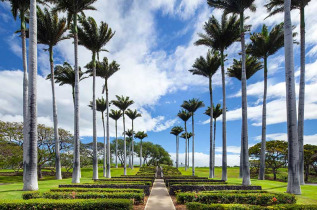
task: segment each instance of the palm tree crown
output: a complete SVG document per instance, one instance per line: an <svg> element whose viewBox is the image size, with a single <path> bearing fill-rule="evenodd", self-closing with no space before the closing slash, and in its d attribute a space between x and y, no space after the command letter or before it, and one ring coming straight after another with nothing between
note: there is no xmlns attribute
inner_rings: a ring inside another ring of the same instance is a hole
<svg viewBox="0 0 317 210"><path fill-rule="evenodd" d="M103 98L96 99L96 110L102 112L104 112L105 111L107 107L106 106L106 100L102 97ZM92 100L89 105L89 107L93 109L93 107Z"/></svg>
<svg viewBox="0 0 317 210"><path fill-rule="evenodd" d="M247 55L246 58L246 78L248 79L252 77L255 73L263 68L263 65L261 61L257 58L253 56ZM229 68L227 73L229 77L234 77L241 81L242 63L242 62L243 61L234 59L233 65Z"/></svg>
<svg viewBox="0 0 317 210"><path fill-rule="evenodd" d="M284 0L270 0L265 6L270 13L268 17L272 16L278 13L280 13L284 11ZM296 9L301 9L303 7L307 6L308 4L311 0L292 0L291 3L291 10Z"/></svg>
<svg viewBox="0 0 317 210"><path fill-rule="evenodd" d="M131 129L127 129L129 130L125 131L125 134L130 138L132 138L133 134L134 136L134 131Z"/></svg>
<svg viewBox="0 0 317 210"><path fill-rule="evenodd" d="M191 132L188 133L184 132L185 133L182 133L180 137L186 139L186 138L189 139L193 136ZM187 137L186 135L187 134Z"/></svg>
<svg viewBox="0 0 317 210"><path fill-rule="evenodd" d="M121 110L113 110L112 108L110 114L109 112L109 117L116 121L120 119L122 117L122 113Z"/></svg>
<svg viewBox="0 0 317 210"><path fill-rule="evenodd" d="M243 13L246 9L250 9L251 11L255 11L256 9L255 5L252 3L256 0L207 0L208 5L219 9L223 9L225 14L233 13L238 14L239 14Z"/></svg>
<svg viewBox="0 0 317 210"><path fill-rule="evenodd" d="M185 122L189 120L192 115L191 113L183 109L184 110L180 110L177 116Z"/></svg>
<svg viewBox="0 0 317 210"><path fill-rule="evenodd" d="M197 109L204 107L206 105L203 102L198 99L192 98L194 99L187 100L189 101L184 101L182 105L180 106L185 109L189 112L193 114L193 113L197 111Z"/></svg>
<svg viewBox="0 0 317 210"><path fill-rule="evenodd" d="M120 110L125 111L128 107L134 103L134 101L132 100L129 99L131 98L122 96L121 97L117 95L116 96L117 100L112 100L112 102L111 103L120 109Z"/></svg>
<svg viewBox="0 0 317 210"><path fill-rule="evenodd" d="M177 136L184 131L182 127L180 126L176 126L172 128L170 134L172 134L176 136Z"/></svg>
<svg viewBox="0 0 317 210"><path fill-rule="evenodd" d="M222 115L222 113L221 104L217 104L216 107L213 105L213 118L216 119ZM208 107L204 114L208 116L210 116L210 111L211 113L210 107Z"/></svg>
<svg viewBox="0 0 317 210"><path fill-rule="evenodd" d="M125 114L132 120L134 120L139 117L143 117L142 116L141 114L137 112L137 110L132 111L131 109L128 109Z"/></svg>
<svg viewBox="0 0 317 210"><path fill-rule="evenodd" d="M147 137L149 136L143 131L140 131L135 134L135 138L137 138L141 140L142 140Z"/></svg>

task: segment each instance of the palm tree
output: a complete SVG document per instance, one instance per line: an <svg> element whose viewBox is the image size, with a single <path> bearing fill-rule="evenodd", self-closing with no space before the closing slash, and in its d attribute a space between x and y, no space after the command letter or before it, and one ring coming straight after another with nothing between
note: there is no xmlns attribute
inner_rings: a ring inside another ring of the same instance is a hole
<svg viewBox="0 0 317 210"><path fill-rule="evenodd" d="M132 155L131 159L132 159L131 169L133 169L134 161L134 135L133 137L134 133L134 120L139 117L143 117L142 116L141 114L136 111L138 110L131 111L133 110L129 109L126 111L126 115L131 119L132 123L132 135L133 133L132 138Z"/></svg>
<svg viewBox="0 0 317 210"><path fill-rule="evenodd" d="M82 17L79 20L81 26L78 26L78 36L79 42L77 44L82 45L92 52L92 66L93 88L93 98L92 102L93 118L93 179L98 179L98 168L97 145L97 140L96 119L96 102L95 98L96 80L96 55L101 51L106 51L103 48L110 40L114 35L111 30L105 22L101 22L99 29L95 20L91 17L86 18ZM107 179L110 175L107 172ZM103 154L106 154L105 150Z"/></svg>
<svg viewBox="0 0 317 210"><path fill-rule="evenodd" d="M254 4L253 4L255 0L206 0L209 6L220 9L223 9L225 14L231 13L240 15L240 34L242 57L242 75L241 79L242 89L242 129L243 151L243 160L244 164L243 173L243 180L242 184L245 186L251 185L250 174L249 162L248 153L248 132L247 109L247 101L246 66L246 61L245 38L245 30L244 21L245 19L244 14L245 10L249 9L253 12L255 12L256 8ZM223 110L226 110L226 106L223 104Z"/></svg>
<svg viewBox="0 0 317 210"><path fill-rule="evenodd" d="M187 160L187 168L189 168L189 139L192 137L192 133L190 131L189 133L185 132L183 133L182 133L180 137L184 139L185 139L185 153L188 153L187 155L187 159L185 156L186 160L185 161ZM186 163L185 162L185 167L186 167ZM187 144L188 142L188 146L187 148Z"/></svg>
<svg viewBox="0 0 317 210"><path fill-rule="evenodd" d="M64 63L61 67L61 65L57 65L54 70L54 75L55 83L59 83L60 86L62 86L66 84L72 86L72 95L74 106L75 109L75 72L71 65L69 63L65 62ZM87 78L87 77L84 76L85 73L81 71L81 69L79 66L79 81L81 81ZM50 74L49 74L46 79L51 79L52 75Z"/></svg>
<svg viewBox="0 0 317 210"><path fill-rule="evenodd" d="M212 146L213 154L213 160L212 164L213 168L212 173L213 171L213 177L216 175L214 175L215 159L215 148L216 132L216 119L222 115L222 113L221 104L217 104L216 107L213 105L213 111L214 127L214 132L213 147ZM211 111L210 107L208 107L208 108L205 112L206 115L209 116Z"/></svg>
<svg viewBox="0 0 317 210"><path fill-rule="evenodd" d="M183 132L185 130L180 126L176 126L172 128L170 134L172 134L176 136L176 168L178 168L179 162L179 134Z"/></svg>
<svg viewBox="0 0 317 210"><path fill-rule="evenodd" d="M129 129L124 133L129 137L126 139L130 140L128 142L129 147L128 145L129 157L129 166L132 170L132 164L131 160L132 161L131 157L133 156L131 155L132 149L132 145L134 133L132 129Z"/></svg>
<svg viewBox="0 0 317 210"><path fill-rule="evenodd" d="M300 49L301 59L300 82L299 98L298 117L298 130L299 152L299 164L300 178L300 182L303 186L305 184L304 175L304 143L303 139L304 133L304 116L305 94L305 66L306 62L305 53L305 33L306 29L305 22L305 8L311 0L291 0L291 9L300 9ZM284 11L284 0L271 0L266 6L271 16L277 13Z"/></svg>
<svg viewBox="0 0 317 210"><path fill-rule="evenodd" d="M254 74L263 68L263 64L262 63L257 57L246 54L246 78L247 80L251 78ZM228 70L227 74L229 77L233 77L241 81L242 81L241 73L242 63L242 62L243 61L234 59L233 64Z"/></svg>
<svg viewBox="0 0 317 210"><path fill-rule="evenodd" d="M126 162L127 153L126 152L126 143L125 120L125 112L128 107L134 103L135 102L128 97L121 96L116 95L117 100L112 100L112 102L110 102L122 111L123 121L123 125L124 143L124 175L127 175Z"/></svg>
<svg viewBox="0 0 317 210"><path fill-rule="evenodd" d="M185 125L184 124L185 132L186 134L187 132L187 122L190 118L193 115L187 111L183 109L178 112L178 117L183 120ZM189 141L185 136L185 172L187 169L188 166L189 168ZM187 145L188 143L188 147L187 149Z"/></svg>
<svg viewBox="0 0 317 210"><path fill-rule="evenodd" d="M258 57L263 59L264 63L264 92L263 97L262 120L262 133L261 148L260 161L259 180L265 180L265 162L266 140L266 111L267 89L267 77L268 67L267 65L268 57L276 53L280 49L284 46L284 29L283 31L284 24L283 23L276 25L269 33L267 26L263 25L261 33L253 33L250 38L251 42L247 48L247 52L254 56Z"/></svg>
<svg viewBox="0 0 317 210"><path fill-rule="evenodd" d="M120 66L116 61L112 61L111 63L108 62L108 58L104 57L102 62L97 61L95 66L96 72L96 76L100 77L105 80L105 82L102 93L106 92L106 99L107 103L109 100L108 81L110 77L118 71L120 70ZM110 144L109 123L109 103L108 103L107 104L107 108L106 117L107 121L106 125L107 129L107 155L108 153L107 157L107 167L106 174L103 175L109 178L110 178L111 174L110 173ZM86 66L87 70L88 68L87 73L93 74L93 63L90 63ZM106 148L104 152L106 153Z"/></svg>
<svg viewBox="0 0 317 210"><path fill-rule="evenodd" d="M204 29L207 34L199 34L200 39L194 43L197 45L204 45L216 50L220 51L221 57L221 66L222 82L223 104L224 109L222 118L222 122L223 126L222 125L223 150L222 155L223 153L222 161L223 159L222 168L222 179L227 181L227 154L226 147L227 143L226 136L226 94L225 73L225 69L224 65L225 59L225 55L224 53L226 49L239 39L240 35L239 24L240 26L240 21L235 14L227 18L227 14L224 13L221 20L221 24L213 15L209 20L209 21L205 23Z"/></svg>
<svg viewBox="0 0 317 210"><path fill-rule="evenodd" d="M75 102L74 125L75 123L74 130L74 165L73 170L72 183L80 183L80 145L79 122L79 86L80 76L78 62L78 29L77 24L78 14L81 13L83 14L85 10L95 10L95 8L91 5L98 0L49 0L55 4L55 8L54 6L53 11L60 11L68 13L67 14L69 24L72 19L72 35L74 39L74 49L75 71Z"/></svg>
<svg viewBox="0 0 317 210"><path fill-rule="evenodd" d="M115 151L116 161L115 159L116 168L118 168L118 160L117 162L118 156L118 145L117 130L117 121L121 118L122 114L121 110L115 110L111 109L111 111L109 115L109 117L113 119L114 120L115 120L116 137L116 142Z"/></svg>
<svg viewBox="0 0 317 210"><path fill-rule="evenodd" d="M26 150L25 155L26 159L24 160L25 168L24 166L25 171L23 180L24 182L23 191L33 191L38 190L37 162L37 154L38 156L37 147L37 86L37 25L36 4L36 0L30 0L30 10L29 33L29 65L28 67L29 71L29 75L28 82L29 80L28 88L28 105L27 116L28 120L27 127L27 135Z"/></svg>
<svg viewBox="0 0 317 210"><path fill-rule="evenodd" d="M66 22L66 18L59 19L57 13L51 13L45 8L44 12L38 7L37 13L38 29L38 43L48 45L49 57L51 73L51 85L52 91L53 113L54 128L55 148L55 153L56 179L62 179L61 168L59 143L58 126L57 109L55 92L54 75L54 66L53 51L53 47L57 45L57 43L67 38L63 36L67 29Z"/></svg>
<svg viewBox="0 0 317 210"><path fill-rule="evenodd" d="M101 112L102 121L103 125L104 141L104 145L106 144L105 129L104 117L104 113L107 108L106 104L108 103L106 101L103 97L99 99L96 99L96 110L100 112ZM104 176L105 174L105 170L106 158L106 154L104 149L104 157L103 166ZM94 106L92 101L91 100L89 107L91 107L93 109Z"/></svg>
<svg viewBox="0 0 317 210"><path fill-rule="evenodd" d="M144 138L148 137L148 136L143 130L142 132L140 131L135 134L135 138L141 139L140 140L140 166L141 168L143 164L142 161L142 156L143 158L142 153L143 155L142 150L142 142Z"/></svg>
<svg viewBox="0 0 317 210"><path fill-rule="evenodd" d="M208 78L209 80L209 84L210 102L211 106L213 104L212 87L212 78L219 68L221 64L221 57L218 52L217 50L213 52L209 50L207 54L206 60L204 57L197 58L193 66L193 69L189 70L189 71L195 75L200 75ZM213 165L212 167L213 159L213 151L212 147L213 135L213 110L211 110L210 115L210 147L209 168L209 178L213 178Z"/></svg>
<svg viewBox="0 0 317 210"><path fill-rule="evenodd" d="M192 175L195 176L195 172L194 155L194 139L195 135L194 130L194 113L200 108L204 107L206 105L203 102L198 99L193 98L193 99L186 101L185 100L181 106L181 107L185 109L189 112L191 113L192 121L192 135L193 133L192 140Z"/></svg>

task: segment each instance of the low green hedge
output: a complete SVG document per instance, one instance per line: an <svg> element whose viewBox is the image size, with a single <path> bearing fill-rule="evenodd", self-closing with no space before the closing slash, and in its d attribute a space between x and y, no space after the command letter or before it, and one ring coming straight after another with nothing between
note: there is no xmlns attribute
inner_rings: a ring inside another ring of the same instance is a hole
<svg viewBox="0 0 317 210"><path fill-rule="evenodd" d="M154 177L152 178L139 178L131 177L127 178L123 177L118 177L120 178L103 179L96 179L93 181L98 182L102 181L111 182L118 182L116 181L125 182L151 182L153 183L155 179Z"/></svg>
<svg viewBox="0 0 317 210"><path fill-rule="evenodd" d="M209 184L218 183L225 183L225 181L224 180L220 180L204 179L167 179L165 180L166 186L168 186L172 184L177 184L190 183L194 184L199 183L205 183Z"/></svg>
<svg viewBox="0 0 317 210"><path fill-rule="evenodd" d="M228 193L222 192L224 193L178 193L176 197L178 203L183 204L189 202L197 202L207 204L219 203L226 204L241 204L260 205L269 206L267 205L284 204L292 204L296 203L296 199L294 195L289 194L267 193L247 193L243 194L239 193Z"/></svg>
<svg viewBox="0 0 317 210"><path fill-rule="evenodd" d="M100 184L109 184L122 185L129 184L142 185L146 185L151 186L154 184L150 181L107 181L101 180L103 181L97 181L93 183L97 185ZM90 184L88 183L87 183L85 184Z"/></svg>
<svg viewBox="0 0 317 210"><path fill-rule="evenodd" d="M224 192L222 191L202 191L198 193L238 193L242 194L251 193L268 193L268 191L260 190L228 190Z"/></svg>
<svg viewBox="0 0 317 210"><path fill-rule="evenodd" d="M22 197L26 200L31 199L41 198L50 199L95 199L99 198L116 199L133 199L135 205L136 204L143 203L144 201L144 194L142 193L135 193L115 192L111 193L103 192L78 192L72 191L74 192L46 192L42 193L36 192L29 192L23 193Z"/></svg>
<svg viewBox="0 0 317 210"><path fill-rule="evenodd" d="M242 204L203 204L195 202L191 202L186 204L186 209L189 210L232 210L230 209L239 210L283 210L281 209L286 210L315 210L317 209L317 205L307 205L287 204L283 204L271 206L263 207L265 206L244 205Z"/></svg>
<svg viewBox="0 0 317 210"><path fill-rule="evenodd" d="M225 182L187 182L189 183L185 182L183 183L175 182L170 182L167 187L173 186L177 186L192 185L203 186L208 185L206 186L217 185L225 185L229 183Z"/></svg>
<svg viewBox="0 0 317 210"><path fill-rule="evenodd" d="M92 192L90 191L97 192L107 192L111 193L112 192L131 192L140 193L144 193L144 190L142 189L134 189L116 188L59 188L57 189L52 189L49 191L54 192Z"/></svg>
<svg viewBox="0 0 317 210"><path fill-rule="evenodd" d="M29 210L39 209L54 210L62 210L66 209L77 210L102 209L111 210L133 210L133 201L126 199L89 199L85 200L81 199L71 200L61 200L39 199L32 200L0 200L0 210L14 210L18 209Z"/></svg>

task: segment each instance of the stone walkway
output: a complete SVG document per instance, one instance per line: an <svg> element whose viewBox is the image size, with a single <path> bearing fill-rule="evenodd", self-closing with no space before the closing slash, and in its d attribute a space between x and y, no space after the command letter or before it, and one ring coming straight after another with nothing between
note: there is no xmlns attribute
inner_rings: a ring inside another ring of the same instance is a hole
<svg viewBox="0 0 317 210"><path fill-rule="evenodd" d="M168 192L163 179L155 179L155 181L148 200L146 205L145 210L175 210L175 208L171 198Z"/></svg>

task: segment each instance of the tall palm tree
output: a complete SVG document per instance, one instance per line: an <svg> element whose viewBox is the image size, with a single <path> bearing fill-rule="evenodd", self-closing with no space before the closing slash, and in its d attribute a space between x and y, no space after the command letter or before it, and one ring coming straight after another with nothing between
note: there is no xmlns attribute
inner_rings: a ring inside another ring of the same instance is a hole
<svg viewBox="0 0 317 210"><path fill-rule="evenodd" d="M227 14L231 13L240 15L240 36L242 56L242 75L241 80L242 88L242 129L243 151L243 163L244 161L243 168L243 180L242 184L245 186L251 185L250 174L249 162L248 153L248 132L247 109L247 100L246 67L246 61L245 38L245 30L244 21L245 19L244 14L245 10L249 9L253 12L255 12L257 7L253 4L255 0L207 0L208 5L212 7L224 10L224 13ZM223 110L226 110L226 106L223 104Z"/></svg>
<svg viewBox="0 0 317 210"><path fill-rule="evenodd" d="M178 117L184 121L185 134L186 132L187 134L187 122L190 118L191 117L191 113L183 109L178 112ZM188 165L189 167L189 142L186 136L185 137L185 170L186 172ZM187 147L188 144L188 149Z"/></svg>
<svg viewBox="0 0 317 210"><path fill-rule="evenodd" d="M48 45L49 57L50 66L51 74L52 101L53 105L53 115L54 127L55 149L55 153L56 179L62 179L61 169L60 154L59 141L58 128L58 124L57 109L55 92L54 75L54 67L53 48L59 41L66 39L64 35L67 29L66 18L59 19L57 13L51 13L45 8L43 12L38 6L37 14L38 26L38 43Z"/></svg>
<svg viewBox="0 0 317 210"><path fill-rule="evenodd" d="M114 121L115 119L115 123L116 137L116 142L115 151L116 161L115 159L116 168L118 168L118 145L117 130L117 121L121 118L122 114L121 110L115 110L111 109L111 113L110 111L109 117L113 119Z"/></svg>
<svg viewBox="0 0 317 210"><path fill-rule="evenodd" d="M221 116L222 114L221 104L217 104L216 107L213 105L213 111L214 127L214 132L213 147L212 146L213 154L213 160L212 164L213 168L212 173L213 171L213 177L216 175L214 175L215 159L215 148L216 132L216 122L217 118ZM211 111L210 107L208 107L208 108L205 112L206 115L209 116Z"/></svg>
<svg viewBox="0 0 317 210"><path fill-rule="evenodd" d="M132 162L131 167L133 170L134 166L133 168L134 162L134 135L133 137L134 133L134 120L139 117L143 117L142 116L141 114L136 111L138 110L131 111L133 110L129 109L126 111L126 115L131 119L132 123L132 158L131 156Z"/></svg>
<svg viewBox="0 0 317 210"><path fill-rule="evenodd" d="M122 111L123 121L123 126L124 144L124 175L127 175L126 162L127 153L126 150L126 140L125 123L125 112L129 106L133 104L134 102L132 99L131 101L129 97L120 96L116 95L117 100L113 100L110 102Z"/></svg>
<svg viewBox="0 0 317 210"><path fill-rule="evenodd" d="M246 54L246 78L247 80L251 78L254 74L263 68L263 64L257 57ZM233 64L230 68L229 66L227 74L229 77L233 77L241 81L242 81L241 68L242 70L242 63L241 59L239 60L234 59L233 62Z"/></svg>
<svg viewBox="0 0 317 210"><path fill-rule="evenodd" d="M91 5L98 0L49 0L55 4L55 8L54 6L53 11L59 11L66 12L69 24L72 20L72 35L74 39L74 49L75 71L75 102L74 125L74 165L73 170L72 183L80 183L80 145L79 122L79 85L80 77L79 79L80 72L79 74L78 57L78 29L77 25L78 19L78 14L81 13L83 14L85 10L95 10L95 8Z"/></svg>
<svg viewBox="0 0 317 210"><path fill-rule="evenodd" d="M262 120L262 133L261 146L260 163L260 167L258 179L263 181L265 178L265 162L266 140L266 111L267 89L268 66L267 65L268 57L276 53L280 49L284 46L284 32L283 27L284 27L283 23L276 25L270 32L265 24L263 26L261 32L251 34L251 42L247 48L247 52L256 57L263 59L264 63L264 92L263 97Z"/></svg>
<svg viewBox="0 0 317 210"><path fill-rule="evenodd" d="M194 130L194 113L200 108L204 107L206 105L203 102L198 99L192 98L194 99L187 100L189 101L184 101L181 107L185 109L189 112L191 113L192 121L192 135L193 133L192 140L192 175L195 176L195 172L194 155L194 139L195 135Z"/></svg>
<svg viewBox="0 0 317 210"><path fill-rule="evenodd" d="M128 137L127 140L128 138L128 143L129 159L129 166L132 170L132 158L131 160L132 154L131 156L132 150L132 144L134 133L132 129L128 129L125 133Z"/></svg>
<svg viewBox="0 0 317 210"><path fill-rule="evenodd" d="M108 81L110 77L118 71L120 70L120 66L116 61L112 61L111 63L108 62L108 58L104 57L102 62L97 61L95 66L96 72L96 76L101 77L105 82L102 93L106 92L106 96L107 108L106 116L107 122L106 120L107 134L107 144L104 145L108 148L104 150L105 154L107 149L107 169L103 171L107 173L103 175L108 178L112 177L111 176L110 171L110 144L109 123L109 105L108 101L109 101ZM86 71L92 75L93 73L93 63L89 63L86 67L88 70Z"/></svg>
<svg viewBox="0 0 317 210"><path fill-rule="evenodd" d="M305 66L306 62L305 53L305 33L306 29L305 22L305 8L311 0L291 0L291 9L300 9L300 55L301 59L300 82L299 98L298 117L298 130L299 152L299 160L300 182L302 185L305 184L304 175L304 139L303 141L304 133L304 116L305 94ZM284 12L284 0L271 0L266 6L271 16L280 12Z"/></svg>
<svg viewBox="0 0 317 210"><path fill-rule="evenodd" d="M226 136L226 94L225 73L225 69L224 65L225 59L225 55L224 53L226 49L239 39L240 35L239 24L240 26L240 21L236 15L231 15L228 20L227 14L223 14L222 18L220 23L213 15L209 20L209 21L205 23L204 28L206 34L199 34L200 39L194 43L197 45L204 45L216 50L220 51L221 57L221 65L222 83L223 105L224 109L222 122L223 126L222 125L223 150L222 155L223 153L222 161L223 159L222 168L222 179L227 181L227 154L226 147L227 143Z"/></svg>
<svg viewBox="0 0 317 210"><path fill-rule="evenodd" d="M140 167L141 167L143 166L142 159L143 156L141 155L143 154L142 151L142 142L144 138L148 137L148 136L144 131L140 131L135 134L135 138L141 139L140 140Z"/></svg>
<svg viewBox="0 0 317 210"><path fill-rule="evenodd" d="M190 131L189 133L185 132L183 133L182 133L180 137L184 139L185 139L185 153L188 153L187 156L187 158L185 157L186 158L185 161L187 160L187 168L189 168L189 139L192 137L192 133ZM185 166L186 168L186 164L185 162ZM187 144L188 142L188 146Z"/></svg>
<svg viewBox="0 0 317 210"><path fill-rule="evenodd" d="M69 63L65 62L63 63L65 64L55 66L54 71L54 75L55 83L59 83L60 86L62 86L66 84L72 86L72 95L74 107L75 107L75 72L73 68ZM84 76L85 73L81 71L81 69L79 66L79 81L81 81L87 78L87 77ZM46 79L51 79L52 75L50 74L48 74Z"/></svg>
<svg viewBox="0 0 317 210"><path fill-rule="evenodd" d="M109 28L107 23L103 22L102 21L99 28L95 20L91 17L86 18L82 17L79 20L81 26L78 26L78 40L79 40L78 44L83 46L92 52L92 66L93 88L93 98L92 103L93 109L92 107L93 113L93 179L98 179L98 168L97 145L97 139L96 118L96 101L95 97L96 81L96 55L101 51L106 51L103 48L110 40L114 35L112 32L111 28ZM107 178L111 178L109 174L107 174ZM103 154L106 154L105 149Z"/></svg>
<svg viewBox="0 0 317 210"><path fill-rule="evenodd" d="M176 168L178 168L179 162L179 134L183 132L185 130L180 126L176 126L172 128L170 134L172 134L176 136Z"/></svg>
<svg viewBox="0 0 317 210"><path fill-rule="evenodd" d="M290 14L291 6L291 0L284 0L284 35L285 57L285 70L286 92L287 118L288 142L288 183L287 192L294 194L301 194L300 180L299 169L299 152L297 123L296 106L295 82L294 73L294 63L293 42L292 29L291 12Z"/></svg>
<svg viewBox="0 0 317 210"><path fill-rule="evenodd" d="M211 52L209 49L207 54L206 59L203 57L197 58L193 66L193 69L189 70L189 71L195 75L200 75L208 78L209 82L210 106L213 104L212 85L212 78L219 68L221 64L221 56L220 56L218 51ZM213 151L212 147L213 143L212 144L213 138L213 110L211 110L210 115L210 146L209 167L209 178L213 178Z"/></svg>
<svg viewBox="0 0 317 210"><path fill-rule="evenodd" d="M36 4L36 0L30 0L30 11L29 34L29 61L28 63L29 75L28 82L29 80L28 88L28 108L27 113L28 113L27 134L26 151L25 155L26 159L24 160L25 168L24 166L25 171L23 180L24 180L23 191L33 191L38 190L37 162L37 154L38 156L37 147L37 86L37 25Z"/></svg>
<svg viewBox="0 0 317 210"><path fill-rule="evenodd" d="M107 108L106 104L108 103L106 101L103 97L99 99L96 99L96 110L100 112L101 112L101 116L103 125L104 143L105 146L106 142L105 131L104 112L105 112ZM103 165L104 175L105 173L106 156L106 154L104 151L104 155L103 159L104 157ZM89 107L94 108L93 102L91 100Z"/></svg>

